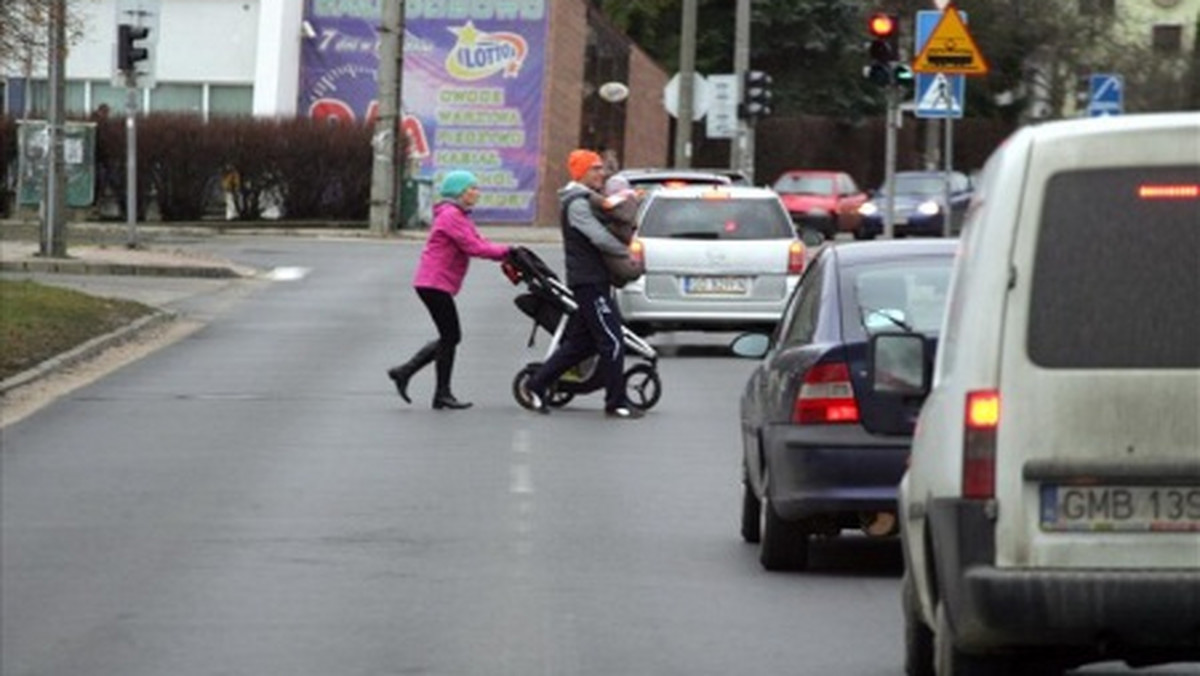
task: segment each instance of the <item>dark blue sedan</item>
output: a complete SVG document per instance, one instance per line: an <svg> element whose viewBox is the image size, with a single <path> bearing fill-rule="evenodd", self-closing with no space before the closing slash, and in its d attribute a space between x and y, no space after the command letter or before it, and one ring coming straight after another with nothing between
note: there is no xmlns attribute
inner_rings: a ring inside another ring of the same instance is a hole
<svg viewBox="0 0 1200 676"><path fill-rule="evenodd" d="M947 180L945 171L905 171L895 173L894 236L942 236L945 212ZM871 239L882 234L888 187L886 183L871 194L872 198L859 208L859 229L854 232L856 239ZM960 172L949 172L950 235L959 234L967 207L973 194L973 184L968 176Z"/></svg>
<svg viewBox="0 0 1200 676"><path fill-rule="evenodd" d="M876 537L896 534L897 487L905 468L914 424L922 399L881 386L873 371L872 336L883 333L915 333L926 337L932 355L944 310L956 242L945 240L890 240L825 246L805 271L773 335L744 333L732 342L735 355L762 359L747 381L740 403L744 493L741 530L744 541L760 544L760 561L767 570L806 568L811 536L835 536L845 529L859 529ZM916 367L917 373L931 373L932 363Z"/></svg>

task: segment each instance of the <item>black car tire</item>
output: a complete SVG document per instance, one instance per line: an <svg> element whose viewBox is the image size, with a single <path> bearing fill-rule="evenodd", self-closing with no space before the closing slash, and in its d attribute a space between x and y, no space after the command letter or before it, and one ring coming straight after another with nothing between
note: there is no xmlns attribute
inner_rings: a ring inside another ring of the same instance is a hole
<svg viewBox="0 0 1200 676"><path fill-rule="evenodd" d="M857 240L871 240L875 239L875 235L868 232L864 227L860 225L859 227L854 230L854 238Z"/></svg>
<svg viewBox="0 0 1200 676"><path fill-rule="evenodd" d="M662 394L661 379L655 368L648 364L642 363L627 369L624 374L624 383L626 399L633 406L643 410L648 410L658 403Z"/></svg>
<svg viewBox="0 0 1200 676"><path fill-rule="evenodd" d="M932 632L920 616L919 607L915 586L910 574L906 570L902 579L902 605L904 618L905 672L906 676L935 676L934 667L934 641Z"/></svg>
<svg viewBox="0 0 1200 676"><path fill-rule="evenodd" d="M761 538L761 516L762 504L755 494L744 471L743 484L743 497L741 517L741 536L746 543L759 543Z"/></svg>
<svg viewBox="0 0 1200 676"><path fill-rule="evenodd" d="M764 569L774 571L805 570L808 565L809 543L809 535L800 524L786 521L779 517L768 499L764 498L761 504L760 562Z"/></svg>

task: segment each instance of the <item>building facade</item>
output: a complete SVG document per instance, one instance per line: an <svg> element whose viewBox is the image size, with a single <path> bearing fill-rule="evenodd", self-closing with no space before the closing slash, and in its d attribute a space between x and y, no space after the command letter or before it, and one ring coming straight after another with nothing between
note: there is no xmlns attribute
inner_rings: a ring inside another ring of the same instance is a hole
<svg viewBox="0 0 1200 676"><path fill-rule="evenodd" d="M669 120L661 102L666 73L583 0L406 0L402 127L410 143L409 175L436 181L449 169L466 168L478 173L486 193L476 214L481 222L549 225L557 220L556 190L566 179L564 159L571 148L582 145L612 152L625 166L662 165L668 154ZM377 30L382 0L72 0L70 6L83 30L71 47L67 61L65 106L69 117L84 117L104 105L115 114L126 109L126 90L115 74L117 24L135 22L130 11L148 12L150 58L137 97L140 112L192 113L208 119L219 115L301 116L347 123L372 123L376 114ZM0 64L4 80L2 111L17 117L44 115L49 99L44 65L27 66ZM630 86L630 98L620 102L601 101L598 86L614 78Z"/></svg>

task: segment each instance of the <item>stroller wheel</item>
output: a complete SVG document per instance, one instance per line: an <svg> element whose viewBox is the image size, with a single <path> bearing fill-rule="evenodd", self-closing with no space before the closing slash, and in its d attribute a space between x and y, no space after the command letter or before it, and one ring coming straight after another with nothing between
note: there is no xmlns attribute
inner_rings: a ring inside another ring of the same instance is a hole
<svg viewBox="0 0 1200 676"><path fill-rule="evenodd" d="M529 380L540 366L538 362L526 366L518 372L514 378L512 385L512 394L519 405L526 409L533 410L533 405L526 389L526 386Z"/></svg>
<svg viewBox="0 0 1200 676"><path fill-rule="evenodd" d="M553 386L551 386L548 396L547 404L552 407L557 408L562 408L572 401L574 397L574 393L564 392L557 389Z"/></svg>
<svg viewBox="0 0 1200 676"><path fill-rule="evenodd" d="M662 393L661 380L655 368L648 364L643 363L634 366L626 370L624 377L626 397L630 404L642 410L648 410L658 403Z"/></svg>

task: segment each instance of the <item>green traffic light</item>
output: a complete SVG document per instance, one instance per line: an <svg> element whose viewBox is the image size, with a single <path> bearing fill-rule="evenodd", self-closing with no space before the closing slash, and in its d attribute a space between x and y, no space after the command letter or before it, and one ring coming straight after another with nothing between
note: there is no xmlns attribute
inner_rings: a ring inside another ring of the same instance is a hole
<svg viewBox="0 0 1200 676"><path fill-rule="evenodd" d="M911 67L906 64L898 63L893 64L892 79L895 85L910 85L913 83L914 75Z"/></svg>

